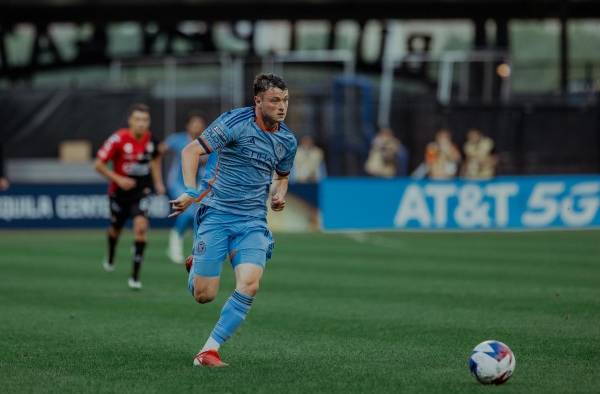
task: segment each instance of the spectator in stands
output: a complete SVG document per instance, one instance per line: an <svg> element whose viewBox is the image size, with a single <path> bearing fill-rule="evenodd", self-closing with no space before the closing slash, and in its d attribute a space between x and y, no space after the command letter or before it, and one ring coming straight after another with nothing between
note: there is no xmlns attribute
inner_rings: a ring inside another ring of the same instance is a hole
<svg viewBox="0 0 600 394"><path fill-rule="evenodd" d="M461 173L462 176L468 179L489 179L495 176L495 168L497 163L497 159L494 153L494 143L492 139L483 135L479 129L473 128L467 132L467 139L463 147L465 158Z"/></svg>
<svg viewBox="0 0 600 394"><path fill-rule="evenodd" d="M0 145L0 191L3 191L8 189L10 185L10 184L8 180L5 175L4 168L4 156L3 147L4 146Z"/></svg>
<svg viewBox="0 0 600 394"><path fill-rule="evenodd" d="M388 178L407 175L408 167L408 152L399 139L395 137L392 129L388 127L382 127L373 140L371 146L367 160L365 164L365 170L369 175Z"/></svg>
<svg viewBox="0 0 600 394"><path fill-rule="evenodd" d="M315 183L326 176L325 172L324 157L323 151L315 145L314 140L310 135L304 135L300 139L292 171L292 180L299 183Z"/></svg>
<svg viewBox="0 0 600 394"><path fill-rule="evenodd" d="M436 179L441 180L446 179L450 179L456 176L459 166L461 158L460 152L456 145L453 143L450 131L446 129L441 129L436 133L435 140L427 145L425 155L425 160L428 174L431 179Z"/></svg>

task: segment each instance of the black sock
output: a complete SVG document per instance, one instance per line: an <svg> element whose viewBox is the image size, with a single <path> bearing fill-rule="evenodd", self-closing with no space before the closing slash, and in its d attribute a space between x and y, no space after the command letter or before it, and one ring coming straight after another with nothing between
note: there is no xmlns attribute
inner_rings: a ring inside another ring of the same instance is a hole
<svg viewBox="0 0 600 394"><path fill-rule="evenodd" d="M109 245L108 254L108 262L111 266L114 262L115 249L117 244L118 238L110 235L108 235L108 247Z"/></svg>
<svg viewBox="0 0 600 394"><path fill-rule="evenodd" d="M135 244L135 250L133 260L133 269L132 278L137 282L139 278L140 269L142 264L144 250L146 245L146 241L135 241L134 246Z"/></svg>

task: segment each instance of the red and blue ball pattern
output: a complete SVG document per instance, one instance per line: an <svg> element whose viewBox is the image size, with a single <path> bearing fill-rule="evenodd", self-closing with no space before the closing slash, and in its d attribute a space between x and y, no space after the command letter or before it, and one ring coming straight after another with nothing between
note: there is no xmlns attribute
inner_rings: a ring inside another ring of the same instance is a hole
<svg viewBox="0 0 600 394"><path fill-rule="evenodd" d="M489 340L481 343L475 347L469 359L469 368L471 372L478 381L483 384L494 384L498 385L504 383L512 376L516 363L514 355L510 348L502 342L494 340Z"/></svg>

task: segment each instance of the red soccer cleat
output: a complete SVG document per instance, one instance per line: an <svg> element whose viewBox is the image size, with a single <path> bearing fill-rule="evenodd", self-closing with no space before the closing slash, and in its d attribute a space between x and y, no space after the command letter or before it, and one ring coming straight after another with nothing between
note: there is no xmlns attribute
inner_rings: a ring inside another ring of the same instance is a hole
<svg viewBox="0 0 600 394"><path fill-rule="evenodd" d="M209 367L227 367L229 364L222 362L222 361L218 352L213 349L211 349L200 353L195 356L193 363L194 366Z"/></svg>
<svg viewBox="0 0 600 394"><path fill-rule="evenodd" d="M187 257L185 261L185 267L187 272L189 273L191 269L193 262L193 256L191 255Z"/></svg>

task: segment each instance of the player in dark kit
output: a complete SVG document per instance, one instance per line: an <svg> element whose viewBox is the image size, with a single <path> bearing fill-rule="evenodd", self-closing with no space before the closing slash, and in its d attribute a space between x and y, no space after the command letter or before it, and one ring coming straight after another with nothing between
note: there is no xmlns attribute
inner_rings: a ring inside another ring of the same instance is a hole
<svg viewBox="0 0 600 394"><path fill-rule="evenodd" d="M109 272L114 271L114 262L115 248L122 229L127 219L132 217L134 236L134 253L132 274L128 282L129 287L133 289L141 289L142 285L139 278L149 223L147 216L148 202L147 198L153 189L158 194L164 194L165 190L162 179L161 165L157 141L153 139L149 130L150 120L149 107L143 104L133 104L128 113L128 122L129 128L124 128L113 133L98 151L94 169L110 181L109 194L111 221L108 231L108 255L103 264L104 269ZM106 165L110 160L113 164L112 170Z"/></svg>

